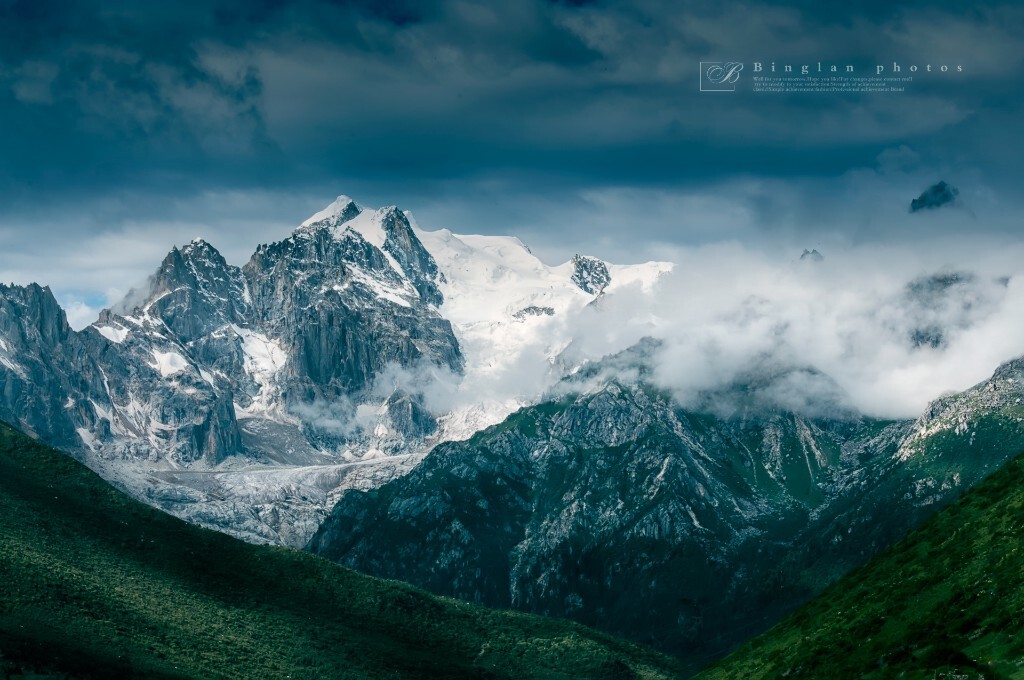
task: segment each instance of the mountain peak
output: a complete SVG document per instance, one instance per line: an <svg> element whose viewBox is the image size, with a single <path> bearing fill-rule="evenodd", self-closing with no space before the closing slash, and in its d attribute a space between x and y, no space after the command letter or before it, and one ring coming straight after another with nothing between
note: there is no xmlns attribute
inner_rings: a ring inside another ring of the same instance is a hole
<svg viewBox="0 0 1024 680"><path fill-rule="evenodd" d="M204 239L197 237L181 248L179 252L186 258L199 254L212 255L222 260L219 252L214 246Z"/></svg>
<svg viewBox="0 0 1024 680"><path fill-rule="evenodd" d="M333 224L338 224L351 219L362 212L363 208L357 204L349 197L345 195L339 195L336 199L322 210L316 213L302 223L300 227L307 227L325 221L329 221Z"/></svg>
<svg viewBox="0 0 1024 680"><path fill-rule="evenodd" d="M956 188L944 181L940 181L925 190L920 196L911 201L910 212L916 212L927 209L933 209L955 205L959 192Z"/></svg>
<svg viewBox="0 0 1024 680"><path fill-rule="evenodd" d="M219 269L228 266L226 261L217 248L205 240L197 237L180 248L175 246L170 250L162 263L157 275L161 272L169 272L182 265L194 271L197 267L204 269L214 268Z"/></svg>

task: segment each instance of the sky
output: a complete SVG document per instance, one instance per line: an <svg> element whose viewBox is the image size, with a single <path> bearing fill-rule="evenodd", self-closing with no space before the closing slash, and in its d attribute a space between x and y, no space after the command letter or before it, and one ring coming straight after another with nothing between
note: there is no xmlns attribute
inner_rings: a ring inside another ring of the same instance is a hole
<svg viewBox="0 0 1024 680"><path fill-rule="evenodd" d="M274 241L342 193L372 207L395 204L412 211L423 228L517 235L549 264L581 252L617 262L637 262L729 242L781 261L813 246L828 254L888 247L929 249L931 262L956 266L963 248L998 251L1013 243L1020 230L1024 102L1024 7L1014 2L863 2L854 9L806 1L783 3L646 0L631 3L533 0L519 2L214 0L200 4L59 0L0 0L0 282L49 284L77 326L85 324L156 268L170 247L201 235L240 265L259 243ZM854 67L857 76L914 74L902 92L757 92L752 78L771 65ZM743 63L735 92L701 92L702 61ZM941 179L960 190L956 206L909 214L909 201Z"/></svg>

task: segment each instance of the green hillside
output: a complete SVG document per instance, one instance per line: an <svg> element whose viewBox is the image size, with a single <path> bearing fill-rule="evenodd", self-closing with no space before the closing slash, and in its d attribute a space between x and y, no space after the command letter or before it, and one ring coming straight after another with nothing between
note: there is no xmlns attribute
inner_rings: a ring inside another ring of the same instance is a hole
<svg viewBox="0 0 1024 680"><path fill-rule="evenodd" d="M250 545L220 534L194 527L124 496L79 464L0 423L0 661L0 675L49 674L53 677L350 678L450 677L495 678L675 678L679 669L672 659L568 622L483 608L432 596L404 584L371 578L299 551Z"/></svg>
<svg viewBox="0 0 1024 680"><path fill-rule="evenodd" d="M889 550L846 577L778 625L703 672L701 678L971 678L1024 678L1024 456L1019 456L962 497L958 503L943 510Z"/></svg>

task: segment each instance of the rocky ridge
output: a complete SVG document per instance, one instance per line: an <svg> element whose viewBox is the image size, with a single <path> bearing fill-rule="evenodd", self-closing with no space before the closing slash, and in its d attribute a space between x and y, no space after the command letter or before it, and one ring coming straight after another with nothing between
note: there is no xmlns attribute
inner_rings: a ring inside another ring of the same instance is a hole
<svg viewBox="0 0 1024 680"><path fill-rule="evenodd" d="M848 412L812 417L772 409L752 398L728 417L686 410L668 394L644 381L583 380L584 388L519 411L503 423L466 441L441 444L408 475L371 491L347 491L309 544L312 551L369 573L405 580L439 593L497 606L572 618L680 654L694 669L758 632L894 541L1018 452L1024 442L1020 400L1024 396L1018 360L1000 368L991 381L934 403L918 421L879 421ZM750 393L750 385L734 385L734 392ZM628 359L642 362L649 347Z"/></svg>

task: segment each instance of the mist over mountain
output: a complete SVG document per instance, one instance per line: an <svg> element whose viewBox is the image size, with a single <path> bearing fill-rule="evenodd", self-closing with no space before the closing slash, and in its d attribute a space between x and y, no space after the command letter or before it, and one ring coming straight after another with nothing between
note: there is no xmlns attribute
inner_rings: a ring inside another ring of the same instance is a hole
<svg viewBox="0 0 1024 680"><path fill-rule="evenodd" d="M862 248L832 251L828 260L808 268L733 244L667 251L674 262L619 265L580 255L557 267L544 264L519 239L425 230L398 208L366 209L343 195L278 242L258 246L247 264L234 266L202 238L172 249L152 276L80 333L71 330L47 291L8 288L0 361L9 385L5 416L61 446L110 458L219 465L241 454L243 460L340 465L398 454L422 454L439 441L463 438L544 397L580 366L623 351L645 338L653 339L647 379L687 408L725 415L748 408L780 409L810 417L854 413L883 418L913 418L938 394L965 389L1020 352L1022 284L1015 252L930 270L929 256ZM34 400L73 405L41 426ZM71 373L96 376L91 383L68 383Z"/></svg>
<svg viewBox="0 0 1024 680"><path fill-rule="evenodd" d="M465 441L441 443L412 472L370 491L346 491L308 545L310 550L362 571L410 581L433 592L496 606L571 618L670 651L693 670L768 627L846 572L871 558L1018 453L1024 439L1020 405L1024 380L1021 359L1003 365L989 379L964 392L934 401L917 420L881 420L818 402L815 410L796 411L770 397L779 384L788 392L796 376L828 385L828 378L808 369L762 370L704 396L707 401L690 410L650 383L657 341L645 340L627 351L581 369L556 393Z"/></svg>
<svg viewBox="0 0 1024 680"><path fill-rule="evenodd" d="M0 0L0 450L0 503L12 509L0 531L0 674L68 672L94 662L95 675L401 677L643 678L694 673L815 600L780 636L753 643L733 674L819 677L840 652L857 662L833 666L879 675L1020 675L1024 626L1002 590L983 578L986 561L1012 586L1017 522L1005 497L986 542L928 531L931 519L1024 450L1024 164L1024 90L1016 86L1024 58L1024 4L1010 0L814 3L804 0L713 2L216 0L199 3ZM920 529L914 560L889 565L870 582L899 595L901 614L879 597L818 599ZM715 83L716 64L729 64L727 82Z"/></svg>
<svg viewBox="0 0 1024 680"><path fill-rule="evenodd" d="M587 242L564 264L546 265L519 238L430 231L397 206L372 209L341 196L287 234L261 245L238 267L202 237L170 250L152 275L86 328L75 331L49 289L37 285L0 287L0 418L82 460L112 483L169 513L253 542L303 547L353 567L465 599L573 619L680 654L692 665L724 653L890 544L1019 450L1020 365L1024 285L1016 250L936 266L936 253L862 247L830 249L827 261L775 256L734 243L664 251L672 260L619 265L589 255Z"/></svg>

